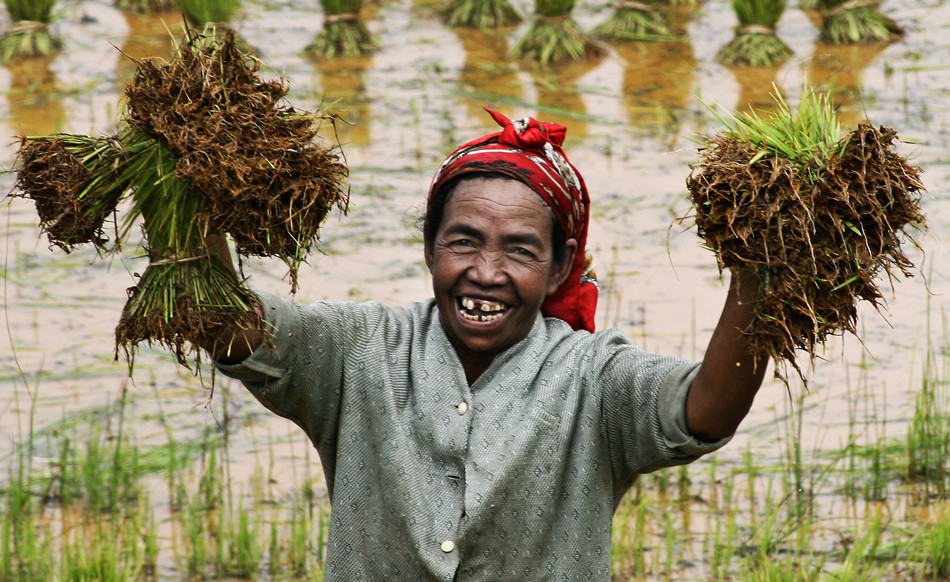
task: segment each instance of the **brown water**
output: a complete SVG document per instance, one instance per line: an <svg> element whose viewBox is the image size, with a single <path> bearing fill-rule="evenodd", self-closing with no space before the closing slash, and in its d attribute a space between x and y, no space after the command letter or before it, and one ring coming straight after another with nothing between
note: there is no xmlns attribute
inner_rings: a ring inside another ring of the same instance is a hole
<svg viewBox="0 0 950 582"><path fill-rule="evenodd" d="M906 37L887 46L829 47L817 43L817 29L810 15L791 6L781 21L777 34L796 51L791 61L773 71L730 70L714 62L715 53L730 39L735 21L729 2L711 1L678 17L684 41L610 46L603 58L544 70L506 58L507 49L525 32L527 24L494 34L449 29L441 23L434 1L389 0L367 8L363 18L382 41L383 50L367 58L316 63L300 54L322 27L318 9L289 0L249 1L235 28L258 52L269 75L286 78L295 107L337 113L352 124L339 126L353 185L350 215L330 218L323 231L323 251L301 275L298 300L370 298L398 305L428 297L430 289L415 224L433 170L456 144L495 129L482 106L496 108L511 117L534 116L569 126L565 150L587 179L593 201L591 242L604 288L598 312L601 327L619 326L649 349L699 358L725 294L714 257L700 246L694 230L675 219L688 213L684 183L697 152L693 137L720 129L703 102L731 111L753 104L769 104L773 82L794 105L805 81L836 84L841 123L849 128L862 119L896 128L909 143L900 147L922 169L929 192L922 203L931 229L915 236L923 252L908 251L926 277L897 282L884 314L861 309L861 338L833 338L809 375L804 447L840 447L848 430L848 393L863 385L868 416L888 419L887 430L901 436L911 415L927 342L946 346L946 298L950 288L946 243L950 210L942 188L950 173L950 68L950 9L945 0L884 0L881 9L908 29ZM128 387L138 440L165 439L162 427L153 419L159 411L183 434L232 420L236 472L251 468L262 441L278 439L275 475L297 475L306 443L293 426L264 412L240 387L219 379L215 394L158 350L140 349L131 383L125 362L113 362L113 330L134 274L145 268L139 252L130 248L119 256L100 258L85 248L68 255L48 248L31 204L19 199L3 203L3 334L0 343L0 457L27 432L31 409L38 429L69 415L106 408ZM168 29L180 30L177 15L131 16L96 1L68 2L54 28L65 40L65 49L55 57L0 68L0 122L7 138L0 151L3 167L12 166L19 134L112 133L122 93L135 68L129 59L169 54ZM774 419L786 414L786 388L775 381L766 385L739 437L718 455L734 460L751 445L763 457L780 457L784 446ZM254 287L283 294L289 290L281 264L255 260L245 265ZM581 1L574 16L587 30L607 16L607 11ZM0 175L0 191L10 190L14 176ZM514 2L529 14L531 2ZM292 478L273 487L294 487Z"/></svg>

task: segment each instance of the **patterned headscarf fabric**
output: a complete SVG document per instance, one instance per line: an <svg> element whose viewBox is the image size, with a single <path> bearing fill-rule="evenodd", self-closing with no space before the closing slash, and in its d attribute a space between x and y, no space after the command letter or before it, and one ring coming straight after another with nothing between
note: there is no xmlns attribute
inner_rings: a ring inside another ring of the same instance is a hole
<svg viewBox="0 0 950 582"><path fill-rule="evenodd" d="M594 320L598 290L591 260L586 248L590 200L584 180L562 151L561 146L565 138L566 128L558 124L538 121L532 117L512 121L504 115L486 108L488 112L502 128L501 132L492 133L462 145L445 160L436 173L430 186L427 206L431 205L434 196L448 181L463 175L482 172L500 173L522 182L534 190L548 205L567 236L576 240L578 247L569 275L555 293L548 297L542 306L543 316L561 318L577 330L594 331Z"/></svg>

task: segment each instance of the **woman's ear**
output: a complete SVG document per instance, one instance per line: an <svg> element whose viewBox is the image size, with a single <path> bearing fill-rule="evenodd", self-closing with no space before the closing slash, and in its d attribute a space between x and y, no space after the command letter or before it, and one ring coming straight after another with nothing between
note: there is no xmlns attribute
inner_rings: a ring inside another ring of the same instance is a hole
<svg viewBox="0 0 950 582"><path fill-rule="evenodd" d="M565 280L572 270L577 252L578 246L577 239L571 238L565 242L566 250L564 260L559 264L552 266L552 272L547 292L547 296L555 293Z"/></svg>

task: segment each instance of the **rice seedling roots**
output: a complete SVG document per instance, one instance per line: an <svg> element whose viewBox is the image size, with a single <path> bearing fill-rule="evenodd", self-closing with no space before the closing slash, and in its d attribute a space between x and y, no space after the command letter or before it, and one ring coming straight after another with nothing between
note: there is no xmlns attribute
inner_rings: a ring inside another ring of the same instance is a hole
<svg viewBox="0 0 950 582"><path fill-rule="evenodd" d="M347 193L342 184L349 173L338 149L317 145L319 115L302 114L281 103L289 88L280 81L263 81L258 78L259 63L238 50L231 32L218 44L201 47L202 37L191 38L192 47L168 64L142 60L133 83L127 89L128 105L127 124L161 141L177 158L175 178L185 181L205 198L198 219L208 222L212 230L231 233L240 254L288 258L295 282L297 266L317 239L319 226L334 207L346 209Z"/></svg>
<svg viewBox="0 0 950 582"><path fill-rule="evenodd" d="M808 179L803 171L773 154L762 155L761 148L726 135L713 138L701 151L701 162L693 166L687 184L700 237L716 253L720 266L738 273L745 284L755 284L752 324L745 330L755 354L769 356L778 364L791 365L804 381L802 370L795 360L795 350L803 350L813 359L819 356L818 349L829 335L847 332L856 334L857 302L864 299L880 310L883 298L877 279L883 270L890 282L895 275L913 276L913 264L904 254L900 246L907 227L925 227L918 200L924 188L919 178L920 169L911 165L894 150L895 130L862 123L847 137L846 145L821 167L816 180ZM784 379L777 366L776 375Z"/></svg>
<svg viewBox="0 0 950 582"><path fill-rule="evenodd" d="M260 329L261 322L252 293L244 288L228 267L212 256L198 256L185 259L174 257L164 260L153 258L135 286L128 289L129 296L115 331L117 354L120 347L125 350L128 361L132 362L135 346L141 343L157 343L170 351L181 365L188 367L193 348L189 346L211 346L217 341L226 341L241 329Z"/></svg>
<svg viewBox="0 0 950 582"><path fill-rule="evenodd" d="M48 139L33 139L22 137L16 165L17 175L14 192L33 201L40 219L40 226L47 234L50 243L68 252L79 244L90 243L102 249L107 241L102 230L107 217L114 212L124 188L115 182L117 164L109 160L120 151L121 145L113 139L60 134ZM96 173L106 172L111 178L107 183L99 182L101 188L93 188Z"/></svg>

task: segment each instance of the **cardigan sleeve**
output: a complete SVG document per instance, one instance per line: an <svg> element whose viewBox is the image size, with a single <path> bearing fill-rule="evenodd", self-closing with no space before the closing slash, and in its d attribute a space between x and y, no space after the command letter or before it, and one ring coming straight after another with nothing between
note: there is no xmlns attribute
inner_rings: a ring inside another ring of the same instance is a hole
<svg viewBox="0 0 950 582"><path fill-rule="evenodd" d="M241 381L251 394L269 410L292 421L305 431L320 453L324 465L331 468L335 463L336 439L347 357L363 347L367 335L383 316L378 306L350 302L318 302L311 304L300 304L271 294L259 293L267 339L258 346L253 353L240 363L231 365L218 364L218 369L227 376Z"/></svg>
<svg viewBox="0 0 950 582"><path fill-rule="evenodd" d="M686 423L686 401L691 384L701 364L682 359L650 353L632 344L618 332L617 337L608 339L607 362L601 367L599 381L604 434L609 450L615 478L622 483L629 483L639 474L654 471L664 467L685 464L716 450L729 442L730 438L709 442L701 441L689 433Z"/></svg>

